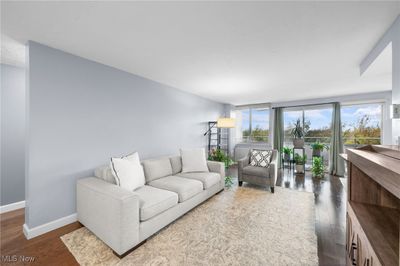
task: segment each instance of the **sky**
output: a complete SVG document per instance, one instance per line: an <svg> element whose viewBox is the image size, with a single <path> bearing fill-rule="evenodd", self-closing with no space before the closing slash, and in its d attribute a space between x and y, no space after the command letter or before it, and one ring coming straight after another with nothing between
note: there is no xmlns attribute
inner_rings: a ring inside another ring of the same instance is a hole
<svg viewBox="0 0 400 266"><path fill-rule="evenodd" d="M364 104L362 105L342 106L341 113L342 124L344 124L346 129L356 122L367 113L372 118L370 124L381 123L381 114L382 108L381 104ZM330 127L332 116L332 108L325 109L305 110L305 119L311 122L310 129L320 129L326 127ZM269 109L265 110L253 110L252 117L252 127L255 128L258 126L263 129L268 129L269 121ZM285 128L295 122L297 118L301 118L301 111L285 111L284 116ZM242 130L248 129L249 125L249 110L242 110Z"/></svg>
<svg viewBox="0 0 400 266"><path fill-rule="evenodd" d="M371 118L371 122L368 124L372 125L376 125L377 123L381 124L382 114L382 106L379 104L367 104L369 105L348 106L342 107L341 117L342 121L342 123L345 127L343 128L347 129L350 128L350 125L355 123L362 117L366 114L368 114Z"/></svg>

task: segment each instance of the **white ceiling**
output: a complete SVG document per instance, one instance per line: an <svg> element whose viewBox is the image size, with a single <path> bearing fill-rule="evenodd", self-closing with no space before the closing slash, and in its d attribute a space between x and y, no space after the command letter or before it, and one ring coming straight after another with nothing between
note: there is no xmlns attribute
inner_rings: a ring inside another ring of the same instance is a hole
<svg viewBox="0 0 400 266"><path fill-rule="evenodd" d="M1 2L2 54L2 63L20 64L24 61L23 46L27 40L32 40L187 91L221 102L236 104L284 101L391 90L391 68L387 60L381 63L383 67L362 78L359 73L359 64L400 13L400 1L385 2L179 2L18 2Z"/></svg>

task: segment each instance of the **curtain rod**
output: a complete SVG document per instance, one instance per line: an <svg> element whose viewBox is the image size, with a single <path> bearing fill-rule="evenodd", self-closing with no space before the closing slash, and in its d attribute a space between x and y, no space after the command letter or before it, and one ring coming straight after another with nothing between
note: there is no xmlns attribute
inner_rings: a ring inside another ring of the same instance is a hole
<svg viewBox="0 0 400 266"><path fill-rule="evenodd" d="M306 104L300 105L284 106L272 107L272 109L283 108L292 108L301 107L314 106L325 105L329 105L334 104L339 102L325 102L327 103L322 103Z"/></svg>

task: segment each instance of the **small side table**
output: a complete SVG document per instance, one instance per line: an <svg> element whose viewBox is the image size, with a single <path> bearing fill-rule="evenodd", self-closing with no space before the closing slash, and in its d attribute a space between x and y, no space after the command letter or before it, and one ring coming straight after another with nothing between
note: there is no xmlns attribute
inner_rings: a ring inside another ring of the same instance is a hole
<svg viewBox="0 0 400 266"><path fill-rule="evenodd" d="M291 157L289 160L285 160L285 158L282 158L282 164L284 170L285 168L285 162L289 164L289 168L287 169L292 169L292 163L294 163L294 162Z"/></svg>

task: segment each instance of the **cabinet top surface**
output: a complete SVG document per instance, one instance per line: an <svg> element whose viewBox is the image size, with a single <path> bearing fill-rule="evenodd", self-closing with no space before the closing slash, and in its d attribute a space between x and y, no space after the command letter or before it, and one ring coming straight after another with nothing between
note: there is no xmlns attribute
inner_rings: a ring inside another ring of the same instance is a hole
<svg viewBox="0 0 400 266"><path fill-rule="evenodd" d="M392 171L400 175L400 157L398 159L396 155L400 156L400 153L396 151L392 150L386 150L386 149L382 151L378 150L360 149L348 149L347 152L348 158L351 162L352 153L353 154L357 155L365 160L369 161L372 163Z"/></svg>
<svg viewBox="0 0 400 266"><path fill-rule="evenodd" d="M386 148L385 146L380 146L367 146L357 149L347 149L348 160L355 165L360 168L363 172L369 176L386 189L393 194L398 198L400 198L400 151Z"/></svg>

